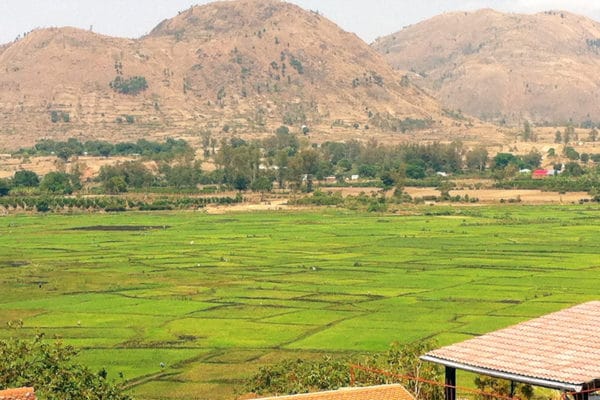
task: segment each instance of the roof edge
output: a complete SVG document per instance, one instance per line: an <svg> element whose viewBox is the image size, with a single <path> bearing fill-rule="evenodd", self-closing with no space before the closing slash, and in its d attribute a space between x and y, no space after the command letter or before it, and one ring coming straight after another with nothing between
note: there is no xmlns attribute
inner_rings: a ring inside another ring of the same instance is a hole
<svg viewBox="0 0 600 400"><path fill-rule="evenodd" d="M335 389L318 392L299 393L290 395L274 396L263 398L258 398L255 400L273 400L301 399L305 397L324 396L329 395L344 394L349 392L353 392L356 394L370 390L385 389L398 389L404 392L410 399L414 399L413 394L409 392L404 385L397 383L390 384L382 384L371 386L354 386L342 387Z"/></svg>
<svg viewBox="0 0 600 400"><path fill-rule="evenodd" d="M493 377L518 382L530 384L536 386L566 391L577 392L582 392L584 383L578 385L576 384L568 383L557 381L510 373L471 365L452 361L426 354L420 357L421 360L441 364L446 366Z"/></svg>

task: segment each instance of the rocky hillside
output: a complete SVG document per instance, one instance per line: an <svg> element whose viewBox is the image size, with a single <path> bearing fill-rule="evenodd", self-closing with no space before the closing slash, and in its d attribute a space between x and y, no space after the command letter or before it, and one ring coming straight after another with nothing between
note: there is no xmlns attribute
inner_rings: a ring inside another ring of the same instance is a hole
<svg viewBox="0 0 600 400"><path fill-rule="evenodd" d="M578 122L590 120L600 123L600 24L584 17L560 11L545 12L533 15L505 14L488 9L475 12L457 12L445 14L406 28L392 35L377 40L373 45L395 68L406 71L410 80L426 87L448 107L460 110L482 118L500 121L519 122L525 119L537 121L562 122L571 119Z"/></svg>
<svg viewBox="0 0 600 400"><path fill-rule="evenodd" d="M321 15L277 0L238 0L193 7L160 24L148 35L137 40L114 38L71 28L37 30L0 51L0 129L0 147L30 144L41 137L60 138L75 136L83 138L97 137L120 140L149 136L193 136L206 129L225 134L258 134L272 131L282 123L299 132L305 124L313 135L337 132L343 137L381 132L437 130L462 124L445 116L435 99L400 77L378 53L353 34L345 32Z"/></svg>

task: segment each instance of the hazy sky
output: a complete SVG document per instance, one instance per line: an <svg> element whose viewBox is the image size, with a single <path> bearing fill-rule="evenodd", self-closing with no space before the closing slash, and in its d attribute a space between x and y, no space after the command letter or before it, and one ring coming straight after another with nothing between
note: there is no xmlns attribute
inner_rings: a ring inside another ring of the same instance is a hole
<svg viewBox="0 0 600 400"><path fill-rule="evenodd" d="M88 29L93 26L94 32L123 37L138 37L148 32L162 20L177 15L178 10L183 10L194 4L206 4L210 0L0 0L0 43L10 42L18 35L37 27L72 26ZM554 9L566 10L585 15L594 19L600 21L600 0L397 0L291 0L306 9L317 10L344 29L355 33L366 41L371 43L376 37L387 35L399 30L404 26L412 24L446 11L492 8L503 11L528 13Z"/></svg>

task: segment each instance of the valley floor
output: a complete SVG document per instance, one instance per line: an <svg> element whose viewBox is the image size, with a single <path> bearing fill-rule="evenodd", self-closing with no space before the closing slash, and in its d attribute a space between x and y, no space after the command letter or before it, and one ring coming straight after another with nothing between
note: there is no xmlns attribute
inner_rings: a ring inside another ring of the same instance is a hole
<svg viewBox="0 0 600 400"><path fill-rule="evenodd" d="M112 380L124 376L130 392L140 399L232 399L244 393L243 381L261 367L285 358L314 357L327 353L369 352L384 351L392 341L410 342L433 336L441 345L451 343L598 297L600 246L597 241L600 207L596 204L568 206L505 205L470 207L414 206L405 214L362 213L336 209L262 211L211 215L203 212L117 213L57 215L10 215L0 218L0 326L18 318L24 321L21 329L0 328L0 336L31 336L40 331L83 349L79 359L94 370L106 368Z"/></svg>

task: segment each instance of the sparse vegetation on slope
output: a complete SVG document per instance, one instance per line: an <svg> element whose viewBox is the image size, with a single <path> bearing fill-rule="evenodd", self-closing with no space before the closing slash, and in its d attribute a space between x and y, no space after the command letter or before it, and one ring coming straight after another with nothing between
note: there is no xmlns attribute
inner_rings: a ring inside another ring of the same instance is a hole
<svg viewBox="0 0 600 400"><path fill-rule="evenodd" d="M115 91L122 94L135 96L144 91L148 89L148 85L146 79L141 76L136 76L128 78L124 78L120 76L116 76L114 80L110 82L109 86Z"/></svg>
<svg viewBox="0 0 600 400"><path fill-rule="evenodd" d="M570 120L580 123L589 120L598 122L597 97L600 87L596 78L600 73L600 53L598 49L600 34L600 23L568 12L546 12L533 15L505 14L488 9L474 12L455 12L444 14L405 28L400 31L377 40L373 45L389 62L404 73L407 80L428 87L445 106L496 122L520 123L525 119L536 122L565 123Z"/></svg>
<svg viewBox="0 0 600 400"><path fill-rule="evenodd" d="M32 143L42 136L62 139L83 132L85 139L100 138L117 141L125 135L136 138L193 133L199 126L215 128L224 133L259 134L273 130L282 123L290 124L299 132L305 126L314 134L321 134L339 119L351 121L346 129L340 131L356 135L355 124L366 132L371 113L389 114L392 119L431 120L430 129L444 127L446 118L435 100L412 85L402 85L396 73L379 54L354 35L343 31L323 16L280 1L237 0L192 7L161 23L148 35L137 40L117 39L71 28L37 30L11 45L0 56L0 69L7 72L0 79L0 116L4 117L0 138L0 147L12 147L16 143ZM382 134L387 126L371 125L370 134ZM354 88L350 77L358 77L361 84ZM45 117L52 110L53 125ZM19 142L10 139L19 135Z"/></svg>

